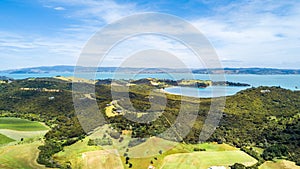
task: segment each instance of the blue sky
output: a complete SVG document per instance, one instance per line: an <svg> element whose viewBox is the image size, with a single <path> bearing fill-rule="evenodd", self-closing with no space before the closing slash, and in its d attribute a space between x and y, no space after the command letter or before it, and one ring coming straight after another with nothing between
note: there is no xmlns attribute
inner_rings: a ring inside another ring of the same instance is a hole
<svg viewBox="0 0 300 169"><path fill-rule="evenodd" d="M294 68L300 69L300 1L296 0L283 1L271 0L244 0L239 1L219 0L212 1L208 0L189 0L169 1L165 0L151 1L141 0L137 1L123 0L109 1L91 0L31 0L27 1L19 0L0 0L0 60L0 70L47 65L75 65L81 50L90 38L102 27L125 16L143 12L160 12L175 15L188 21L200 30L208 39L214 47L224 67L261 67ZM147 43L167 43L154 38ZM113 67L115 62L109 62Z"/></svg>

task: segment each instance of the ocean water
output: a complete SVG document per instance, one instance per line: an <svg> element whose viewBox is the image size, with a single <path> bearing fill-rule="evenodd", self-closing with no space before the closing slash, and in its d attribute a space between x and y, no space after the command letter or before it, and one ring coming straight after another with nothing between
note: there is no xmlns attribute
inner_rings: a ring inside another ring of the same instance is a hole
<svg viewBox="0 0 300 169"><path fill-rule="evenodd" d="M216 97L225 96L229 96L233 95L242 90L244 90L248 88L249 87L238 87L220 86L209 86L211 87L202 88L184 87L173 87L165 88L164 91L168 93L179 95L189 96L193 97L206 98Z"/></svg>
<svg viewBox="0 0 300 169"><path fill-rule="evenodd" d="M267 86L280 86L280 87L292 90L300 90L300 75L264 75L242 74L235 75L231 74L229 75L225 75L223 80L234 82L246 83L251 85L250 87ZM190 74L179 73L167 74L169 73L146 74L118 73L117 75L113 73L109 72L98 72L94 75L88 74L81 74L76 77L92 79L106 79L110 78L117 79L135 79L148 78L171 79L175 80L182 79L190 79L213 80L219 79L220 75L194 74L192 78ZM204 88L176 87L166 88L165 91L171 93L175 94L179 94L197 97L213 97L233 95L238 92L249 87L233 87L217 86L213 86L211 87ZM67 77L74 76L74 73L59 72L54 73L36 74L6 74L2 73L0 76L5 76L10 77L16 79L23 79L33 77L54 77L59 75Z"/></svg>

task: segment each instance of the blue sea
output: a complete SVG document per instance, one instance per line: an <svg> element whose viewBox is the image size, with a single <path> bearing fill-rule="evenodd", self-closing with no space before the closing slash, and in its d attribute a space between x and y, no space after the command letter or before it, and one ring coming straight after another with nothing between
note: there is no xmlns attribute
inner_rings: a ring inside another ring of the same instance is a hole
<svg viewBox="0 0 300 169"><path fill-rule="evenodd" d="M251 85L250 87L267 86L279 86L286 89L295 90L300 90L300 75L264 75L242 74L227 74L223 80L233 82L246 83ZM236 93L249 87L235 87L215 86L204 88L178 87L174 87L166 88L165 91L174 94L180 94L189 96L200 97L213 97L233 95ZM99 72L95 75L87 74L80 74L79 76L83 78L96 79L107 79L111 78L116 79L135 79L148 78L171 79L175 80L182 79L191 79L190 75L182 73L174 73L170 74L166 73L148 74L117 73L117 75L112 72ZM16 79L23 79L33 77L35 78L40 77L48 77L63 76L67 77L74 76L74 73L59 72L54 73L32 74L8 74L2 73L0 76L5 76L10 77ZM219 75L193 74L192 79L209 80L219 79Z"/></svg>

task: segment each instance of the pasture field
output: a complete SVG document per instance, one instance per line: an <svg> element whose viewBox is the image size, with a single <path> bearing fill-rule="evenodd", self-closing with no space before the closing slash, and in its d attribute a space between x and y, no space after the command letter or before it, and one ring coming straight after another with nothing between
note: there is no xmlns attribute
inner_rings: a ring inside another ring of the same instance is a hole
<svg viewBox="0 0 300 169"><path fill-rule="evenodd" d="M4 135L0 134L0 145L2 144L6 144L14 141L16 141Z"/></svg>
<svg viewBox="0 0 300 169"><path fill-rule="evenodd" d="M130 150L128 153L129 156L133 158L146 158L151 157L154 155L159 155L159 150L166 151L173 149L177 144L178 143L166 140L156 137L151 137L145 142L134 147L130 148Z"/></svg>
<svg viewBox="0 0 300 169"><path fill-rule="evenodd" d="M20 131L5 129L0 129L0 134L2 134L17 141L20 141L22 137L23 139L30 138L36 138L40 137L41 138L48 132L47 130L39 131Z"/></svg>
<svg viewBox="0 0 300 169"><path fill-rule="evenodd" d="M21 131L37 131L48 130L48 128L44 125L38 122L31 121L23 119L7 117L1 117L0 120L0 129L7 129Z"/></svg>
<svg viewBox="0 0 300 169"><path fill-rule="evenodd" d="M199 152L188 153L176 154L170 155L165 157L161 168L164 169L174 169L172 168L181 169L206 169L212 166L224 166L228 168L235 163L239 163L243 164L247 166L251 166L257 162L258 161L245 153L239 150L235 150L233 151L217 151L215 152L211 151L205 152L207 151Z"/></svg>
<svg viewBox="0 0 300 169"><path fill-rule="evenodd" d="M0 168L3 169L15 169L19 168L26 169L31 169L36 168L40 169L44 169L47 168L41 165L37 164L36 160L38 156L39 150L38 151L38 146L42 145L42 141L37 141L39 142L35 142L27 144L14 145L10 146L0 147Z"/></svg>
<svg viewBox="0 0 300 169"><path fill-rule="evenodd" d="M133 164L132 169L147 168L151 163L157 168L178 168L191 169L195 168L199 169L199 167L206 169L211 166L222 165L227 166L232 165L237 162L242 163L246 165L251 165L256 163L257 161L253 158L245 153L236 148L226 144L209 143L197 144L189 144L177 143L155 137L152 137L146 141L146 142L134 147L130 148L128 153L131 158L129 162ZM125 168L129 168L129 166L125 164L125 159L123 156L122 158ZM207 151L194 151L195 148L201 149L205 149ZM155 155L151 157L147 155L153 154ZM162 154L159 153L159 150L162 150Z"/></svg>
<svg viewBox="0 0 300 169"><path fill-rule="evenodd" d="M120 157L117 151L118 150L103 150L88 152L82 154L83 164L83 169L122 169L124 168Z"/></svg>
<svg viewBox="0 0 300 169"><path fill-rule="evenodd" d="M264 162L260 167L259 165L259 169L300 169L300 166L295 165L295 163L290 161L284 160L280 160L276 162L270 161L268 161Z"/></svg>
<svg viewBox="0 0 300 169"><path fill-rule="evenodd" d="M82 168L84 162L82 156L82 154L86 152L90 152L94 151L101 150L101 147L97 146L88 146L87 144L89 139L88 137L80 141L79 141L72 145L65 147L64 146L64 151L58 152L60 153L55 154L53 158L59 162L64 165L69 164L73 169Z"/></svg>

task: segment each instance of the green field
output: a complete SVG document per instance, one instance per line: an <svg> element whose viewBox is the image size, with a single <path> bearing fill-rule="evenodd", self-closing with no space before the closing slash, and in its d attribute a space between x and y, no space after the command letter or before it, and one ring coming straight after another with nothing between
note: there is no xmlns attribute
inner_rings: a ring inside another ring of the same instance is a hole
<svg viewBox="0 0 300 169"><path fill-rule="evenodd" d="M42 138L42 136L43 136L48 132L47 130L37 131L20 131L5 129L0 129L0 134L2 134L6 136L15 140L20 141L23 137L23 139L32 138Z"/></svg>
<svg viewBox="0 0 300 169"><path fill-rule="evenodd" d="M257 160L240 150L227 144L208 143L198 144L189 144L177 143L154 137L152 137L145 142L137 146L130 148L128 153L130 157L134 157L129 160L133 165L132 169L147 168L150 164L151 160L156 168L167 168L165 169L173 168L194 169L192 168L202 169L206 169L211 166L220 166L218 165L229 167L227 166L232 165L235 163L241 163L247 166L255 164ZM130 168L125 163L125 159L126 158L122 157L123 163L126 169ZM207 151L194 151L195 148L201 149L205 149ZM150 154L156 154L150 158L149 156ZM162 154L159 154L159 150L162 150Z"/></svg>
<svg viewBox="0 0 300 169"><path fill-rule="evenodd" d="M4 117L6 118L0 118L0 129L7 129L21 131L35 131L48 130L48 128L40 123L39 122L35 122L23 119L15 118L8 118Z"/></svg>
<svg viewBox="0 0 300 169"><path fill-rule="evenodd" d="M220 151L212 152L214 151L206 152L202 152L186 153L170 155L165 157L161 168L166 169L174 169L172 168L181 169L206 169L212 166L222 166L229 167L229 166L234 164L235 163L240 163L249 166L254 164L258 161L255 159L243 152L238 150L233 150L235 151Z"/></svg>
<svg viewBox="0 0 300 169"><path fill-rule="evenodd" d="M89 138L86 138L81 141L79 141L72 145L64 147L64 151L62 151L54 155L54 159L56 160L63 165L70 164L72 168L76 169L77 168L82 168L83 164L84 164L82 156L82 154L86 152L90 152L94 151L101 150L101 147L95 146L89 146L87 145Z"/></svg>
<svg viewBox="0 0 300 169"><path fill-rule="evenodd" d="M16 141L4 135L0 134L0 145L2 144L6 144L14 141Z"/></svg>
<svg viewBox="0 0 300 169"><path fill-rule="evenodd" d="M36 169L36 168L40 169L44 169L45 167L41 165L37 164L36 160L38 155L39 149L38 151L38 146L42 145L42 142L35 142L33 143L28 144L14 145L10 146L0 147L0 168L3 169Z"/></svg>

